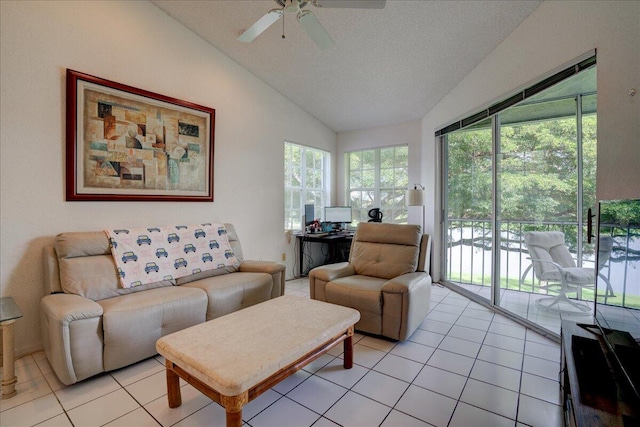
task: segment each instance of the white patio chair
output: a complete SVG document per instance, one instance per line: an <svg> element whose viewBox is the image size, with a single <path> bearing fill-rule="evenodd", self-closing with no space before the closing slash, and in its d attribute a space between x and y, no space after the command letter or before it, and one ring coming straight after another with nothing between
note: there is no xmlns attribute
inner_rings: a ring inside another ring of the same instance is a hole
<svg viewBox="0 0 640 427"><path fill-rule="evenodd" d="M595 272L593 268L587 268L577 267L575 262L564 242L564 232L526 232L524 238L530 257L535 278L540 282L547 284L539 286L544 289L557 288L559 293L555 296L537 300L537 304L546 310L555 306L561 311L560 303L566 303L584 312L592 311L587 302L578 302L569 298L566 293L573 292L578 292L578 296L582 288L595 288Z"/></svg>

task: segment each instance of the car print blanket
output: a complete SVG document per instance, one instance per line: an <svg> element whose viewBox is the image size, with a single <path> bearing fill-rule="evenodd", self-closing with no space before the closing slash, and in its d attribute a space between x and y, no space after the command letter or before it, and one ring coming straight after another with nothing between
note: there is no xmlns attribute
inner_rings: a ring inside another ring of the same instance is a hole
<svg viewBox="0 0 640 427"><path fill-rule="evenodd" d="M236 264L237 260L229 243L226 229L223 224L203 224L199 225L183 225L145 228L105 230L110 242L111 251L114 258L122 287L129 288L159 281L175 279L202 271L215 269Z"/></svg>

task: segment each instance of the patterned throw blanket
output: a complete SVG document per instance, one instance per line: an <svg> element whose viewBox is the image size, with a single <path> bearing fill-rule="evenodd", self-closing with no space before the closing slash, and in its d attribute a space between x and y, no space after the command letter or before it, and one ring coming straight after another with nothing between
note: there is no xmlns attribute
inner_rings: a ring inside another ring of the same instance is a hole
<svg viewBox="0 0 640 427"><path fill-rule="evenodd" d="M203 271L215 269L236 264L237 260L229 243L226 229L223 224L204 224L200 225L183 225L145 228L105 230L110 242L111 251L115 261L123 288L129 288L163 280L175 279Z"/></svg>

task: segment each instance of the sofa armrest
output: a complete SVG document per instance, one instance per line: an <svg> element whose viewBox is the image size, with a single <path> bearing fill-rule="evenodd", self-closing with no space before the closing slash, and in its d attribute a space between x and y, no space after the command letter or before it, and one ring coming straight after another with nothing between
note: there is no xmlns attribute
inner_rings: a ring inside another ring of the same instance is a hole
<svg viewBox="0 0 640 427"><path fill-rule="evenodd" d="M103 371L102 348L103 348L102 323L103 308L92 300L77 295L60 293L48 295L42 298L40 305L41 311L41 331L45 353L51 365L61 382L68 385Z"/></svg>
<svg viewBox="0 0 640 427"><path fill-rule="evenodd" d="M92 318L102 316L103 310L101 306L94 301L75 294L58 293L45 296L41 301L41 308L45 314L56 321L61 326L67 326L72 321Z"/></svg>
<svg viewBox="0 0 640 427"><path fill-rule="evenodd" d="M333 280L343 277L351 276L355 274L355 268L348 262L341 262L317 267L311 270L309 274L310 298L322 301L327 301L325 291L326 284Z"/></svg>
<svg viewBox="0 0 640 427"><path fill-rule="evenodd" d="M244 260L240 265L239 270L242 272L265 272L271 274L277 272L281 272L285 270L285 265L276 262L266 261Z"/></svg>
<svg viewBox="0 0 640 427"><path fill-rule="evenodd" d="M239 272L261 272L270 274L273 280L272 297L273 298L284 295L285 289L285 265L276 262L268 261L244 260L239 267Z"/></svg>
<svg viewBox="0 0 640 427"><path fill-rule="evenodd" d="M391 293L409 293L412 289L425 284L430 284L431 282L429 274L422 272L416 272L412 273L408 273L391 279L384 284L382 288L382 292Z"/></svg>

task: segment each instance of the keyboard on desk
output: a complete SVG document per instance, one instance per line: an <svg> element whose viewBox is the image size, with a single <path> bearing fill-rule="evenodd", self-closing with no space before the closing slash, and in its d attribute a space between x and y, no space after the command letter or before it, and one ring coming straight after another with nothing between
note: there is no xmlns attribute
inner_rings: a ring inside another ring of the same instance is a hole
<svg viewBox="0 0 640 427"><path fill-rule="evenodd" d="M326 237L330 234L328 233L308 233L304 236L309 237L313 237L317 238Z"/></svg>
<svg viewBox="0 0 640 427"><path fill-rule="evenodd" d="M348 237L352 237L352 234L350 233L341 232L339 233L331 233L326 237L324 238L331 239L344 238Z"/></svg>

